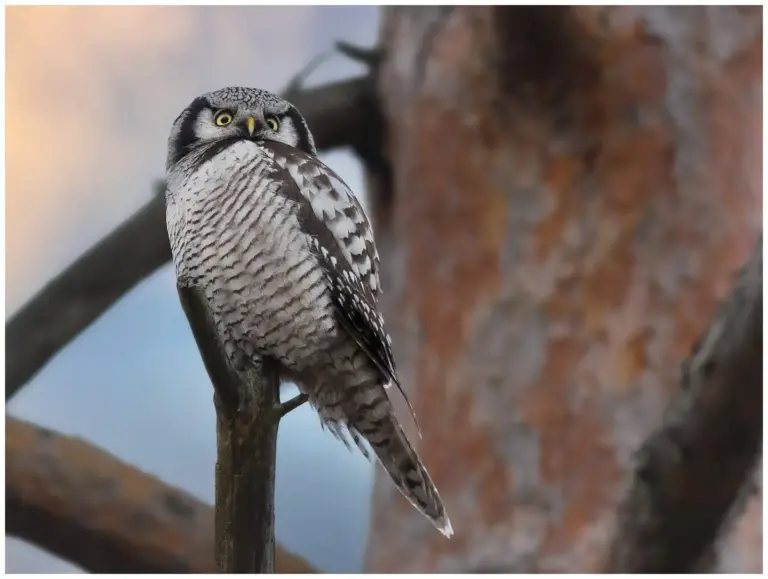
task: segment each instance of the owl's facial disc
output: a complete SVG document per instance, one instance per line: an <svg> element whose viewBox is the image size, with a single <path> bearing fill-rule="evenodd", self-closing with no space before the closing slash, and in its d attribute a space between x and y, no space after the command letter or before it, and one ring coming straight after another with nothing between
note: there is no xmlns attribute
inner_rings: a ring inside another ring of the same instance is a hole
<svg viewBox="0 0 768 579"><path fill-rule="evenodd" d="M211 102L207 108L200 110L194 128L194 136L200 141L193 146L226 139L237 138L258 141L272 140L281 142L296 147L300 141L286 112L261 105L252 105L248 106L241 103L217 102Z"/></svg>
<svg viewBox="0 0 768 579"><path fill-rule="evenodd" d="M216 143L230 140L275 141L298 149L313 157L317 155L314 141L305 121L295 106L278 96L263 90L238 87L230 87L198 97L179 116L174 123L169 140L168 170L175 165L191 151Z"/></svg>

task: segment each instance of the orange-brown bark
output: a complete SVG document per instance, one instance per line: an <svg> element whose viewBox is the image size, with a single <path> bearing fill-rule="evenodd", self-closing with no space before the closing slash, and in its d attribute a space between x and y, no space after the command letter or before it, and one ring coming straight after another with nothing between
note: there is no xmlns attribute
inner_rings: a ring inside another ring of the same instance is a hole
<svg viewBox="0 0 768 579"><path fill-rule="evenodd" d="M750 258L741 270L730 294L684 364L677 389L670 398L661 425L649 435L638 452L631 483L619 509L605 570L614 573L650 573L702 571L712 566L713 543L728 518L743 512L743 500L753 493L752 477L761 452L763 419L762 240L761 235Z"/></svg>
<svg viewBox="0 0 768 579"><path fill-rule="evenodd" d="M380 84L395 184L392 230L381 250L389 321L403 382L407 384L425 436L419 447L455 524L456 538L446 542L387 484L376 484L368 563L370 571L597 571L604 559L623 485L632 468L632 453L657 423L678 376L679 365L708 324L755 239L761 223L762 30L760 8L512 8L393 8L385 12L382 36L385 52ZM748 549L737 570L760 570L762 553Z"/></svg>
<svg viewBox="0 0 768 579"><path fill-rule="evenodd" d="M14 418L6 417L6 484L7 534L27 540L92 572L107 573L215 573L213 509L197 499L119 461L107 453L77 439L60 435ZM312 573L317 572L300 558L277 547L274 566L277 573Z"/></svg>

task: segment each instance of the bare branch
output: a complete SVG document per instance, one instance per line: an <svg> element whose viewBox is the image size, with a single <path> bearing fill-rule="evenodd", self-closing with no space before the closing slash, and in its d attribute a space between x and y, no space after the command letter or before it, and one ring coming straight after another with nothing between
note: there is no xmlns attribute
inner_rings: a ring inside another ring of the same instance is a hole
<svg viewBox="0 0 768 579"><path fill-rule="evenodd" d="M217 442L215 526L216 559L218 571L222 573L274 573L274 491L277 435L280 418L279 407L279 374L269 364L265 364L257 371L247 372L248 376L243 378L243 386L251 389L254 398L242 410L229 408L217 398Z"/></svg>
<svg viewBox="0 0 768 579"><path fill-rule="evenodd" d="M163 187L160 183L152 199L117 229L103 239L44 287L6 323L6 399L10 398L63 347L140 281L172 259L165 224ZM374 150L370 140L379 138L381 133L373 77L367 76L305 90L291 95L291 99L306 118L314 134L318 148L324 150L347 146L366 151Z"/></svg>
<svg viewBox="0 0 768 579"><path fill-rule="evenodd" d="M277 407L281 417L283 417L300 406L309 401L309 397L305 394L302 393L283 403L282 403Z"/></svg>
<svg viewBox="0 0 768 579"><path fill-rule="evenodd" d="M383 59L383 52L380 47L374 48L369 48L361 47L339 40L336 44L336 49L347 57L363 64L371 69L377 69L380 65Z"/></svg>
<svg viewBox="0 0 768 579"><path fill-rule="evenodd" d="M6 400L11 397L62 347L100 315L125 292L168 261L171 255L165 225L163 185L158 185L152 199L129 219L79 258L66 270L49 283L6 322Z"/></svg>
<svg viewBox="0 0 768 579"><path fill-rule="evenodd" d="M291 100L304 89L305 83L307 78L324 63L327 62L332 55L332 51L330 50L315 56L313 59L291 78L288 84L282 92L284 98Z"/></svg>
<svg viewBox="0 0 768 579"><path fill-rule="evenodd" d="M35 544L94 573L214 573L214 520L212 508L190 495L132 467L81 440L61 435L14 418L6 417L6 493L7 533ZM317 573L307 562L277 547L275 567L277 573Z"/></svg>
<svg viewBox="0 0 768 579"><path fill-rule="evenodd" d="M675 573L690 572L700 568L744 485L748 483L761 451L762 425L762 239L760 235L753 254L742 269L731 294L683 367L681 385L670 401L660 428L647 439L639 451L632 485L618 513L617 533L610 551L607 568L609 572Z"/></svg>
<svg viewBox="0 0 768 579"><path fill-rule="evenodd" d="M274 569L274 493L277 432L283 409L279 401L280 378L276 369L266 361L257 368L236 371L228 362L226 353L216 331L216 324L204 295L198 288L177 285L179 298L215 392L214 398L217 418L217 460L215 472L215 547L217 570L223 573L272 573Z"/></svg>

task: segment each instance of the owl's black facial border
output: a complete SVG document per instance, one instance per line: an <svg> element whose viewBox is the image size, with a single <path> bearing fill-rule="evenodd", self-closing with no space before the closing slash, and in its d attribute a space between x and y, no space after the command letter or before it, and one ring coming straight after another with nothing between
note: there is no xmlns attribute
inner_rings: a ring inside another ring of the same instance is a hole
<svg viewBox="0 0 768 579"><path fill-rule="evenodd" d="M170 164L174 165L184 157L191 149L194 144L198 139L195 134L195 125L200 114L204 110L211 107L209 101L204 97L198 97L192 102L188 108L188 113L181 126L176 140L174 149Z"/></svg>
<svg viewBox="0 0 768 579"><path fill-rule="evenodd" d="M175 165L195 148L200 141L195 132L196 125L201 113L207 109L214 113L223 109L219 107L215 107L204 95L193 100L187 109L187 113L178 130L169 162L169 166ZM311 156L316 156L317 153L313 146L308 128L302 116L294 106L290 105L276 115L281 122L287 119L291 119L298 142L295 147ZM246 135L242 137L228 137L217 142L211 147L207 147L203 155L203 159L209 158L239 140L248 139ZM271 135L262 133L254 136L251 140L265 139L270 140Z"/></svg>
<svg viewBox="0 0 768 579"><path fill-rule="evenodd" d="M297 148L310 155L315 155L315 151L313 151L310 143L308 131L301 115L295 107L291 106L281 117L283 118L288 117L291 119L299 139Z"/></svg>

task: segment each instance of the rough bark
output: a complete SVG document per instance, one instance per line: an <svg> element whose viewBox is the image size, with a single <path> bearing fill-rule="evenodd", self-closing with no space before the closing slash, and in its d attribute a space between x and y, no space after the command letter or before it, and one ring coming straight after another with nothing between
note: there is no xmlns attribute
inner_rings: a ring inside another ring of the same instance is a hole
<svg viewBox="0 0 768 579"><path fill-rule="evenodd" d="M277 411L279 400L279 377L275 372L254 374L248 385L253 386L256 395L253 403L243 411L228 408L217 399L217 460L215 472L216 503L215 508L215 537L217 568L220 573L274 573L275 528L274 500L277 436L280 417Z"/></svg>
<svg viewBox="0 0 768 579"><path fill-rule="evenodd" d="M613 573L680 573L693 570L711 551L710 547L742 487L752 488L751 475L759 458L762 441L763 356L762 315L762 238L744 268L731 294L683 367L680 386L671 398L661 427L650 435L640 449L629 492L620 509L606 570Z"/></svg>
<svg viewBox="0 0 768 579"><path fill-rule="evenodd" d="M62 348L140 281L171 260L171 253L166 231L163 193L165 185L161 182L155 188L155 194L148 203L51 281L6 322L6 401L10 398ZM288 95L307 120L320 151L349 145L373 162L380 138L378 108L376 102L373 77L367 76L309 89L293 88Z"/></svg>
<svg viewBox="0 0 768 579"><path fill-rule="evenodd" d="M632 472L634 451L655 427L678 380L679 366L709 323L761 228L762 29L760 8L600 7L397 7L384 10L382 41L385 55L379 80L394 181L393 206L377 216L387 315L402 380L408 385L424 436L419 448L455 523L456 535L450 542L433 531L381 476L377 479L367 562L368 571L534 572L599 571L604 564L624 483ZM761 569L761 551L752 549L730 564L741 572ZM739 526L758 534L761 525Z"/></svg>
<svg viewBox="0 0 768 579"><path fill-rule="evenodd" d="M11 417L6 417L6 533L37 545L93 573L214 573L214 519L211 507L181 490L167 485L155 478L121 462L109 454L75 438L65 436ZM276 553L275 568L277 573L313 573L318 572L302 559L278 547Z"/></svg>
<svg viewBox="0 0 768 579"><path fill-rule="evenodd" d="M279 376L269 364L237 373L229 364L206 299L199 288L177 285L179 298L203 362L213 386L217 421L217 459L215 471L215 549L217 570L222 573L274 573L274 495L277 435L280 418L279 407Z"/></svg>

